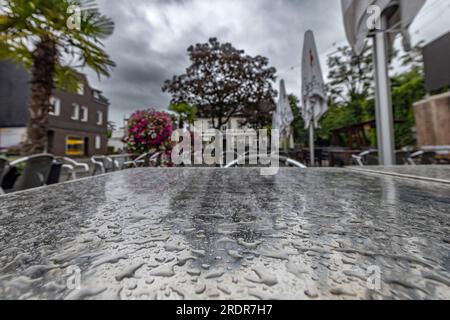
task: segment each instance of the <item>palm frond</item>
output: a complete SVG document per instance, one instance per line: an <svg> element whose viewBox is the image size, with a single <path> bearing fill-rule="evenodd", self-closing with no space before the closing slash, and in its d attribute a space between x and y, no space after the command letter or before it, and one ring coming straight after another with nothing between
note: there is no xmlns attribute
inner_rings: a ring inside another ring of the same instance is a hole
<svg viewBox="0 0 450 320"><path fill-rule="evenodd" d="M56 87L62 90L65 90L73 93L77 92L78 87L80 82L76 70L69 66L64 66L59 64L56 66L55 75L55 79L54 77Z"/></svg>
<svg viewBox="0 0 450 320"><path fill-rule="evenodd" d="M5 10L0 9L0 33L9 36L9 40L2 45L1 54L29 64L28 57L25 52L27 48L30 54L34 49L34 44L38 43L42 38L51 38L57 46L60 53L65 52L66 57L77 58L81 65L90 67L100 76L109 76L111 70L115 65L103 47L102 40L113 34L114 28L113 20L100 13L96 0L5 0ZM80 28L70 28L66 22L74 13L67 9L72 5L79 6L81 11L81 23ZM68 74L68 69L60 71L60 75Z"/></svg>
<svg viewBox="0 0 450 320"><path fill-rule="evenodd" d="M114 31L115 26L113 21L109 18L101 14L97 11L85 11L83 17L81 27L82 31L86 36L95 37L100 39L104 39L112 35Z"/></svg>

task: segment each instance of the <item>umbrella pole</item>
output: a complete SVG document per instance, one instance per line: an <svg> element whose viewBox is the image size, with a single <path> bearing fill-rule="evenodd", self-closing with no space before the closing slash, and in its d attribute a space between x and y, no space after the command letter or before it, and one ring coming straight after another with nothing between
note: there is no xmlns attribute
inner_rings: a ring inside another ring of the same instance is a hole
<svg viewBox="0 0 450 320"><path fill-rule="evenodd" d="M315 165L315 155L314 138L314 127L313 123L311 123L310 128L310 159L311 167L314 167Z"/></svg>
<svg viewBox="0 0 450 320"><path fill-rule="evenodd" d="M387 41L385 32L377 32L374 38L374 60L375 66L376 100L377 135L380 165L390 166L395 164L394 151L395 147L394 142L393 112L392 107L392 101L389 74L388 73L388 64ZM387 26L387 19L384 14L381 19L381 26L382 30L385 30Z"/></svg>

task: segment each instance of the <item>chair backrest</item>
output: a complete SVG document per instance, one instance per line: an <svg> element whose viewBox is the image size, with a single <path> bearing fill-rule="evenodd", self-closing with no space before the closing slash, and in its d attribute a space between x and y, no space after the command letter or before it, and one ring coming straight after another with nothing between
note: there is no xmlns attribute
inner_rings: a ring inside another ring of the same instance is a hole
<svg viewBox="0 0 450 320"><path fill-rule="evenodd" d="M408 160L410 153L406 151L397 151L395 152L396 160L396 164L399 165L405 165L409 164Z"/></svg>
<svg viewBox="0 0 450 320"><path fill-rule="evenodd" d="M241 157L231 162L224 166L225 169L236 167L267 167L273 164L272 160L273 162L274 155L268 155L264 157L257 155L246 155L245 157ZM306 169L307 167L301 163L285 156L280 156L279 154L278 159L278 164L280 165L284 164L284 166L291 167L295 167L303 169ZM267 164L261 164L262 160L267 161L271 162ZM241 159L245 163L239 164ZM250 162L257 163L252 165Z"/></svg>
<svg viewBox="0 0 450 320"><path fill-rule="evenodd" d="M428 151L427 151L422 154L420 162L421 162L421 165L430 165L435 164L437 163L436 158L436 152Z"/></svg>
<svg viewBox="0 0 450 320"><path fill-rule="evenodd" d="M105 170L110 170L112 168L111 164L112 162L108 157L104 156L93 156L92 159L103 164Z"/></svg>
<svg viewBox="0 0 450 320"><path fill-rule="evenodd" d="M379 165L379 162L378 151L372 151L374 150L370 151L366 154L363 157L363 161L364 165L369 166L374 166Z"/></svg>
<svg viewBox="0 0 450 320"><path fill-rule="evenodd" d="M4 192L2 188L3 178L5 175L9 167L9 161L7 158L0 156L0 194L3 194Z"/></svg>
<svg viewBox="0 0 450 320"><path fill-rule="evenodd" d="M0 184L3 176L6 174L6 170L8 169L9 165L9 160L5 157L0 156Z"/></svg>
<svg viewBox="0 0 450 320"><path fill-rule="evenodd" d="M25 161L25 167L23 172L14 184L13 191L19 191L37 187L44 186L47 182L52 166L54 160L54 156L49 154L39 154L28 157Z"/></svg>
<svg viewBox="0 0 450 320"><path fill-rule="evenodd" d="M148 158L149 153L146 153L142 154L139 156L134 160L135 162L144 160Z"/></svg>

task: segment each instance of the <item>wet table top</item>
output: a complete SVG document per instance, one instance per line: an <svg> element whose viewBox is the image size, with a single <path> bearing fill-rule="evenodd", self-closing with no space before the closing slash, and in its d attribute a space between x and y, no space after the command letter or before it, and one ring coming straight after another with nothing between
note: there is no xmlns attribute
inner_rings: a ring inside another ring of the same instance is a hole
<svg viewBox="0 0 450 320"><path fill-rule="evenodd" d="M282 168L276 176L261 176L258 169L134 169L83 180L0 197L0 299L426 299L450 299L450 189L448 185L351 171L347 169L307 169Z"/></svg>
<svg viewBox="0 0 450 320"><path fill-rule="evenodd" d="M424 165L422 166L394 166L388 167L378 166L356 167L352 167L352 169L391 175L395 176L412 178L416 179L440 182L450 184L450 165L430 165L426 166Z"/></svg>

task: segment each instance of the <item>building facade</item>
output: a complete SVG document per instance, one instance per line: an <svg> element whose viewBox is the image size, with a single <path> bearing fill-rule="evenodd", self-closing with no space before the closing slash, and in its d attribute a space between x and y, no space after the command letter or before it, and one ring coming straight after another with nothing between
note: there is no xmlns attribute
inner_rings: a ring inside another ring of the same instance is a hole
<svg viewBox="0 0 450 320"><path fill-rule="evenodd" d="M107 154L107 129L108 109L109 103L102 95L100 91L91 88L85 75L80 75L80 86L78 92L74 93L58 90L55 91L51 99L52 108L49 117L48 150L51 154L78 157Z"/></svg>
<svg viewBox="0 0 450 320"><path fill-rule="evenodd" d="M55 89L51 99L52 105L49 116L48 144L47 151L58 156L85 157L107 154L107 124L109 103L100 91L91 88L85 75L79 74L80 85L77 92L73 93ZM0 71L6 71L0 77L0 126L3 139L0 135L0 148L18 147L25 136L28 117L27 111L29 96L29 76L27 72L6 62L0 62Z"/></svg>

